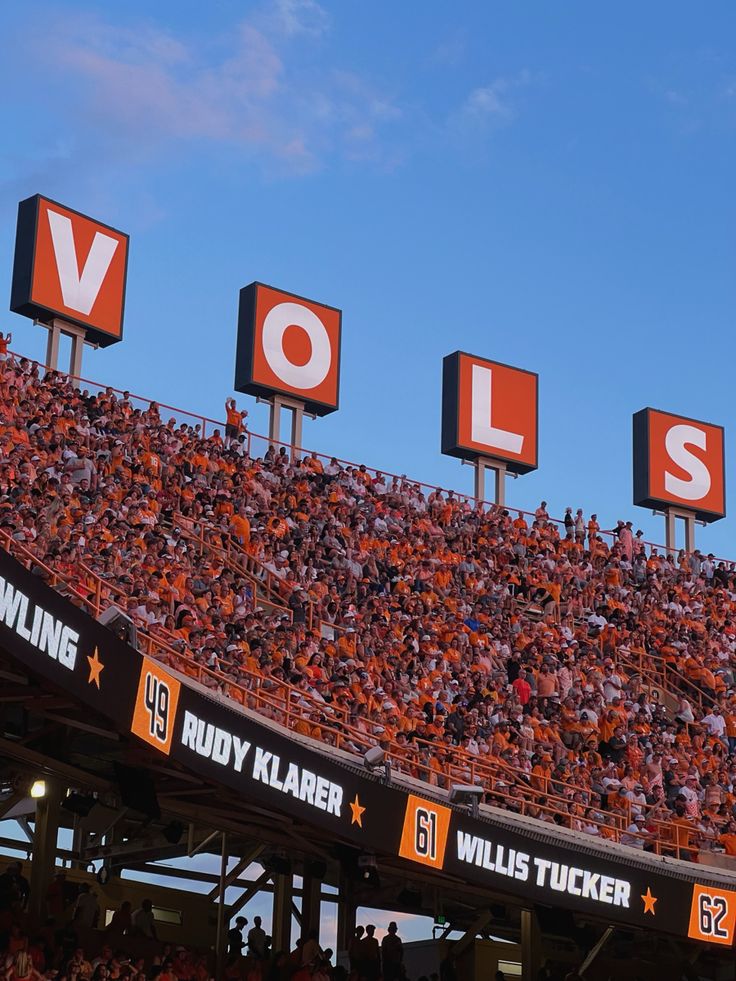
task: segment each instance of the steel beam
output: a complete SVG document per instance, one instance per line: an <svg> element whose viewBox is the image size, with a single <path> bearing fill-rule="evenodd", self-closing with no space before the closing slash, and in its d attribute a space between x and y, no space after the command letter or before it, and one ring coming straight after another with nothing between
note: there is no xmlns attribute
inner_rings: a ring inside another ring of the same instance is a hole
<svg viewBox="0 0 736 981"><path fill-rule="evenodd" d="M256 895L261 891L264 891L271 877L271 873L265 870L257 879L253 881L236 902L232 904L229 911L231 918L237 913Z"/></svg>
<svg viewBox="0 0 736 981"><path fill-rule="evenodd" d="M225 885L228 887L233 884L246 869L255 861L256 861L263 851L265 846L262 844L257 844L245 855L244 855L227 875ZM207 898L213 901L218 893L219 886L211 890Z"/></svg>
<svg viewBox="0 0 736 981"><path fill-rule="evenodd" d="M608 926L598 941L586 956L578 972L583 979L586 972L592 965L595 960L611 938L615 931L614 927Z"/></svg>
<svg viewBox="0 0 736 981"><path fill-rule="evenodd" d="M479 912L475 920L459 940L454 943L452 950L453 955L456 959L470 946L474 943L478 933L480 933L492 919L494 915L486 909Z"/></svg>

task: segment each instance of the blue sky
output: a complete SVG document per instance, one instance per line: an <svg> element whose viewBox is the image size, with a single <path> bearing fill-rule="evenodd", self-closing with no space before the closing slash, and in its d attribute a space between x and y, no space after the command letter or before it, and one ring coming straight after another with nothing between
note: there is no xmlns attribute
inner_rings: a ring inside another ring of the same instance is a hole
<svg viewBox="0 0 736 981"><path fill-rule="evenodd" d="M615 9L582 3L318 3L314 0L130 2L3 5L0 124L0 274L9 292L17 201L38 191L107 221L132 234L125 343L86 357L87 375L218 416L232 387L237 291L254 278L335 305L345 311L341 411L306 428L305 445L444 485L470 490L472 472L438 453L441 357L458 348L540 372L540 469L508 487L508 501L531 509L544 496L556 515L569 505L599 512L605 527L628 515L655 540L663 540L661 520L631 506L630 415L645 404L730 425L736 251L733 189L736 100L735 10L727 3L711 3L705 12L684 3L617 4ZM699 534L699 544L736 557L736 531L728 519ZM6 313L20 349L41 357L45 338L28 322ZM252 429L266 431L265 408L252 406Z"/></svg>

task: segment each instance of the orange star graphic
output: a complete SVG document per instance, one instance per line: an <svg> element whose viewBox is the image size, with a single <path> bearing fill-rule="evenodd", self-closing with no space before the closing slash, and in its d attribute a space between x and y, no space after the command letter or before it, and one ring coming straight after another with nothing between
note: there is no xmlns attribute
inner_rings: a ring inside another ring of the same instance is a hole
<svg viewBox="0 0 736 981"><path fill-rule="evenodd" d="M90 670L88 681L89 684L94 683L99 691L100 687L100 677L101 673L104 668L104 664L99 659L97 646L95 648L93 656L87 656Z"/></svg>
<svg viewBox="0 0 736 981"><path fill-rule="evenodd" d="M366 809L365 807L361 806L358 795L356 792L355 800L349 804L352 812L351 825L356 824L362 829L362 816Z"/></svg>
<svg viewBox="0 0 736 981"><path fill-rule="evenodd" d="M652 895L650 887L648 887L646 893L640 897L644 904L644 914L650 913L654 916L656 913L654 907L659 898Z"/></svg>

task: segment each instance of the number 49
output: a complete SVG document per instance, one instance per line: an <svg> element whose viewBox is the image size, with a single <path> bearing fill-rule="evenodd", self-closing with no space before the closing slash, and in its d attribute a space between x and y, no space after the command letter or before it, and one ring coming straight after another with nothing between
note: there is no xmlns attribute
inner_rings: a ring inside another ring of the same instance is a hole
<svg viewBox="0 0 736 981"><path fill-rule="evenodd" d="M170 696L169 686L153 674L148 673L146 677L145 690L145 706L149 714L149 728L151 736L164 743L167 739Z"/></svg>

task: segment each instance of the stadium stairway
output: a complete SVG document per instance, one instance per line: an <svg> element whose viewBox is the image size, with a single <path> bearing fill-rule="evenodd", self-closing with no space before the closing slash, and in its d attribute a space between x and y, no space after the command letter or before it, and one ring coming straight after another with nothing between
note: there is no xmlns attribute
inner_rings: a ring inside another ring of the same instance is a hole
<svg viewBox="0 0 736 981"><path fill-rule="evenodd" d="M270 613L286 616L293 622L293 612L283 603L288 597L284 596L283 585L273 573L255 557L250 555L235 538L232 534L201 519L194 519L175 511L169 520L164 520L163 525L173 529L178 529L179 533L188 540L193 542L202 554L206 552L213 558L221 562L232 571L249 581L252 587L255 605L260 606ZM310 602L308 620L311 628L314 612Z"/></svg>

